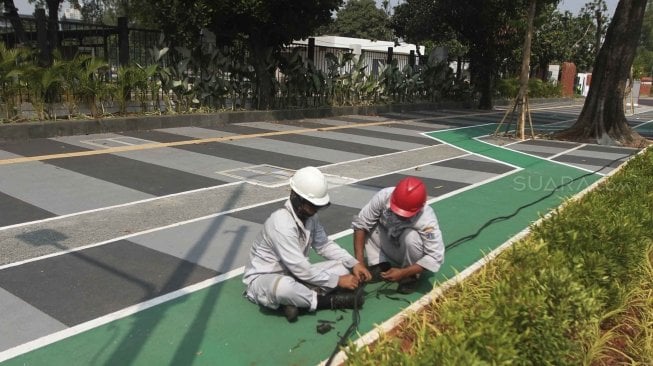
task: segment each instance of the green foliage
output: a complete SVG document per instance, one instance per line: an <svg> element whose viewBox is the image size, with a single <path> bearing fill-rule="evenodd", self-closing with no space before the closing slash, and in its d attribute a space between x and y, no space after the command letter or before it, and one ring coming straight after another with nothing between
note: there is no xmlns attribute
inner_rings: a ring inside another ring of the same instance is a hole
<svg viewBox="0 0 653 366"><path fill-rule="evenodd" d="M579 72L586 72L591 70L595 58L594 45L594 36L596 32L596 26L587 14L583 14L576 16L566 10L564 13L554 10L550 12L541 14L539 18L532 45L532 65L543 69L549 64L567 62L572 62L576 65Z"/></svg>
<svg viewBox="0 0 653 366"><path fill-rule="evenodd" d="M640 44L639 44L633 66L633 73L635 78L646 75L649 76L653 76L653 7L647 5L642 27Z"/></svg>
<svg viewBox="0 0 653 366"><path fill-rule="evenodd" d="M18 116L17 103L17 94L20 89L19 77L24 73L20 65L31 57L31 52L21 48L9 49L0 41L0 105L3 109L2 114L8 121Z"/></svg>
<svg viewBox="0 0 653 366"><path fill-rule="evenodd" d="M56 94L62 79L59 71L59 65L56 64L51 67L43 67L33 63L29 63L22 66L22 72L21 79L25 84L29 96L29 100L33 107L38 120L50 119L53 117L51 105L51 98L48 97Z"/></svg>
<svg viewBox="0 0 653 366"><path fill-rule="evenodd" d="M531 236L517 243L470 278L455 286L420 313L414 314L400 327L400 339L385 335L374 347L348 350L348 365L396 364L409 365L498 365L554 365L604 364L606 355L618 352L638 364L650 364L653 310L650 293L653 272L653 149L631 160L626 167L578 201L571 202L531 229ZM618 336L623 321L627 323L626 334L632 339L616 352L610 340ZM401 346L401 338L413 345L407 349Z"/></svg>
<svg viewBox="0 0 653 366"><path fill-rule="evenodd" d="M48 93L61 93L60 101L68 108L68 118L78 117L82 106L90 110L91 117L100 117L105 114L105 106L109 103L117 105L119 114L126 114L129 102L138 102L141 113L149 113L154 109L155 113L181 113L243 107L252 99L252 93L258 90L251 85L255 75L246 46L236 45L230 47L203 47L195 50L179 47L170 56L170 48L159 46L148 51L153 64L145 65L132 64L110 71L106 62L88 55L77 55L70 60L62 60L57 57L51 71L52 81ZM368 57L358 57L349 52L326 55L326 70L319 70L306 56L301 48L286 48L290 50L275 56L273 49L268 49L261 63L269 75L277 107L284 108L310 107L330 105L363 105L383 103L456 100L468 104L472 99L473 91L469 83L455 78L446 61L438 62L433 51L425 64L399 67L397 60L381 67L376 75L371 74ZM17 113L10 103L16 99L21 86L27 82L26 70L41 70L32 63L31 54L21 61L9 50L1 51L5 55L0 65L5 71L1 91L2 104ZM47 100L35 98L37 110L42 112L39 118L50 118ZM5 119L11 118L7 112Z"/></svg>
<svg viewBox="0 0 653 366"><path fill-rule="evenodd" d="M562 92L561 85L550 82L546 82L536 78L530 78L528 86L529 91L528 95L532 98L556 98L562 96ZM505 98L512 98L516 97L520 87L518 78L511 78L507 79L502 79L497 82L497 96Z"/></svg>
<svg viewBox="0 0 653 366"><path fill-rule="evenodd" d="M344 7L340 8L336 14L336 20L328 27L324 30L324 34L375 40L383 40L388 41L393 39L393 33L389 26L389 18L387 14L384 10L377 8L376 4L374 0L348 0Z"/></svg>
<svg viewBox="0 0 653 366"><path fill-rule="evenodd" d="M432 41L437 44L454 40L465 42L458 39L456 31L448 22L444 21L445 14L440 10L440 6L437 2L429 0L408 0L401 3L395 7L393 15L390 20L390 24L397 36L402 38L408 42L423 44L427 42Z"/></svg>
<svg viewBox="0 0 653 366"><path fill-rule="evenodd" d="M310 61L305 63L301 56L299 48L295 48L290 54L281 55L282 60L279 65L279 71L283 76L279 86L281 92L282 104L285 108L296 106L303 107L307 107L308 98L313 93L319 94L322 89L322 82L318 75L311 74L315 69L311 68ZM317 77L317 81L314 77Z"/></svg>
<svg viewBox="0 0 653 366"><path fill-rule="evenodd" d="M64 96L64 104L67 106L69 117L79 114L79 105L84 104L88 107L93 117L98 117L100 113L97 105L104 99L107 99L113 89L111 84L106 84L106 77L108 73L108 64L103 60L87 55L77 54L70 60L61 60L57 57L55 61L61 75L61 86Z"/></svg>

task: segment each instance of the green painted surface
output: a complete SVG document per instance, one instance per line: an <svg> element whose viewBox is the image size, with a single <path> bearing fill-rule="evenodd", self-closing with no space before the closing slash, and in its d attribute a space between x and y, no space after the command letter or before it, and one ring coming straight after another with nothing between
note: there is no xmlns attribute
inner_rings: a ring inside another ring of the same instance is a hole
<svg viewBox="0 0 653 366"><path fill-rule="evenodd" d="M263 311L243 298L241 278L237 277L222 283L110 323L6 361L4 365L310 365L328 358L338 340L338 334L345 332L351 321L351 311L324 311L300 316L299 322L290 324L278 313ZM433 137L475 153L512 164L523 169L499 179L434 203L447 245L458 243L455 247L447 250L445 262L440 272L423 282L417 293L410 295L395 295L394 285L375 284L366 286L366 302L361 312L360 334L364 334L395 314L432 288L431 282L452 277L528 226L543 214L558 206L564 199L579 192L601 177L580 170L476 141L473 137L493 132L496 125L431 133ZM335 329L323 335L316 333L318 319L335 321ZM344 247L352 250L351 235L338 240Z"/></svg>

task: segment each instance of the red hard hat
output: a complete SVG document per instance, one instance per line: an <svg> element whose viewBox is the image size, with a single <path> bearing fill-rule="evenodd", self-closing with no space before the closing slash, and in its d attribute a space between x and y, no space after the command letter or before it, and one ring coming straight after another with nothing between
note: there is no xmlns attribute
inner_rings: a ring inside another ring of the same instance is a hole
<svg viewBox="0 0 653 366"><path fill-rule="evenodd" d="M390 202L390 207L393 212L398 215L407 218L412 217L418 213L423 207L426 201L427 196L425 184L420 179L413 177L408 177L401 180L396 186L392 194Z"/></svg>

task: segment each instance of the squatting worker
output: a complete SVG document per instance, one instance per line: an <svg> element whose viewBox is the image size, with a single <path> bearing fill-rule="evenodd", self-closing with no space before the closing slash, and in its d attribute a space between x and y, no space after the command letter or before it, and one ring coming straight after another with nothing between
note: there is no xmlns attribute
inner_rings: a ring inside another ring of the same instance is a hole
<svg viewBox="0 0 653 366"><path fill-rule="evenodd" d="M290 180L291 193L283 208L276 210L265 222L262 230L254 241L244 273L243 281L247 286L245 294L250 301L268 308L275 309L281 308L289 322L295 322L301 308L309 310L326 309L353 308L355 304L362 305L364 299L360 290L357 298L355 290L360 283L371 276L365 266L328 237L316 213L329 205L327 179L316 167L305 167L297 171ZM310 264L308 254L311 247L327 261Z"/></svg>
<svg viewBox="0 0 653 366"><path fill-rule="evenodd" d="M427 193L424 183L416 177L408 177L403 179L394 187L385 188L376 193L372 198L361 210L352 223L355 255L359 262L364 263L365 256L374 281L386 280L399 283L397 290L402 293L413 293L419 275L425 270L437 273L444 259L444 245L436 216L432 208L426 204Z"/></svg>

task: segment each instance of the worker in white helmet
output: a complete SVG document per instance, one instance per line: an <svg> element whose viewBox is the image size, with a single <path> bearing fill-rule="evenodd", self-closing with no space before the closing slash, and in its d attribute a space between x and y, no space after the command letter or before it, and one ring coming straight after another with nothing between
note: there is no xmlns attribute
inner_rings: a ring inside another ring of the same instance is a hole
<svg viewBox="0 0 653 366"><path fill-rule="evenodd" d="M291 193L283 208L276 210L265 222L263 228L253 243L242 281L247 285L246 296L252 302L271 309L281 308L289 322L296 322L300 308L306 310L352 308L363 304L362 292L353 291L366 279L370 279L371 275L364 265L328 237L316 213L329 205L327 181L323 174L315 167L306 167L298 170L290 180ZM308 256L310 246L327 261L310 264Z"/></svg>

